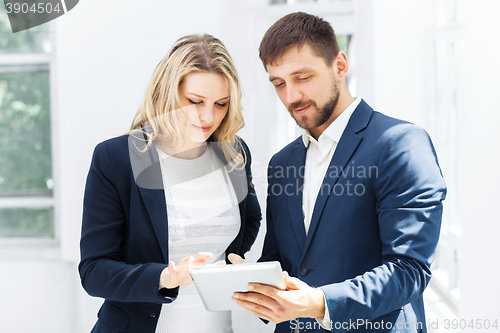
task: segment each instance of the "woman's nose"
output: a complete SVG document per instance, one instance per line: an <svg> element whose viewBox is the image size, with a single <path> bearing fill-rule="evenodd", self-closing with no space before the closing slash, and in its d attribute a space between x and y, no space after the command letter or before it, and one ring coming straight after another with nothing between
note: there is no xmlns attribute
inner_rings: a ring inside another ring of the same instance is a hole
<svg viewBox="0 0 500 333"><path fill-rule="evenodd" d="M213 111L213 106L204 106L198 110L198 115L200 120L202 124L207 125L208 125L212 124L214 117Z"/></svg>

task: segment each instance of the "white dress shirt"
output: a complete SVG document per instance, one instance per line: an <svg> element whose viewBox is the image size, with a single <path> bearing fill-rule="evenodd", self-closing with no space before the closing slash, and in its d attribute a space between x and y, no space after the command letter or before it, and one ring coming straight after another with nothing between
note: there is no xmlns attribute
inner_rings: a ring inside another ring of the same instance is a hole
<svg viewBox="0 0 500 333"><path fill-rule="evenodd" d="M324 131L316 141L309 131L305 130L302 136L303 142L307 149L305 165L302 208L306 235L307 235L316 201L318 195L320 190L329 190L326 188L322 188L322 183L338 144L352 114L359 104L362 98L357 97ZM331 330L331 323L325 297L325 316L321 321L317 320L324 329Z"/></svg>
<svg viewBox="0 0 500 333"><path fill-rule="evenodd" d="M307 235L317 197L321 188L322 183L338 143L343 133L352 114L362 99L358 97L327 127L317 140L306 129L302 136L303 142L307 149L306 155L304 179L303 206L303 212L306 235Z"/></svg>

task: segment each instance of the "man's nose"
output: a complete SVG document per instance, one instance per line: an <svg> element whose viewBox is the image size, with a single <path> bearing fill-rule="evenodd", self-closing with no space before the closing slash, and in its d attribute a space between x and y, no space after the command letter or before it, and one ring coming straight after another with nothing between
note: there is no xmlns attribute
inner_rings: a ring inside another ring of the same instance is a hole
<svg viewBox="0 0 500 333"><path fill-rule="evenodd" d="M286 100L287 104L292 104L298 102L302 99L302 94L299 89L292 85L287 85L286 92Z"/></svg>

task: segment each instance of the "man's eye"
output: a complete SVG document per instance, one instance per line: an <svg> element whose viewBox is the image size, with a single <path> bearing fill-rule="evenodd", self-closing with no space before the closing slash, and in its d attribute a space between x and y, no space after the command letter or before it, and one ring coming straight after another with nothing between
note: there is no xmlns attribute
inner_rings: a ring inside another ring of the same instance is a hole
<svg viewBox="0 0 500 333"><path fill-rule="evenodd" d="M201 104L201 102L196 102L190 99L188 99L189 102L193 104Z"/></svg>
<svg viewBox="0 0 500 333"><path fill-rule="evenodd" d="M310 76L306 77L303 77L299 78L299 81L304 81L310 78Z"/></svg>
<svg viewBox="0 0 500 333"><path fill-rule="evenodd" d="M280 82L282 83L275 83L275 87L279 87L285 84L283 83L285 82Z"/></svg>

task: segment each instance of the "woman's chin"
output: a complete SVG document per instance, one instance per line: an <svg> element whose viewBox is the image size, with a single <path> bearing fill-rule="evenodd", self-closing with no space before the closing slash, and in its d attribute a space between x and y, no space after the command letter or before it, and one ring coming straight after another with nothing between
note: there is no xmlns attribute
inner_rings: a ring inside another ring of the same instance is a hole
<svg viewBox="0 0 500 333"><path fill-rule="evenodd" d="M200 145L205 144L208 139L208 137L206 137L203 135L198 135L194 137L193 136L189 138L189 143L190 141L191 145L196 146Z"/></svg>

